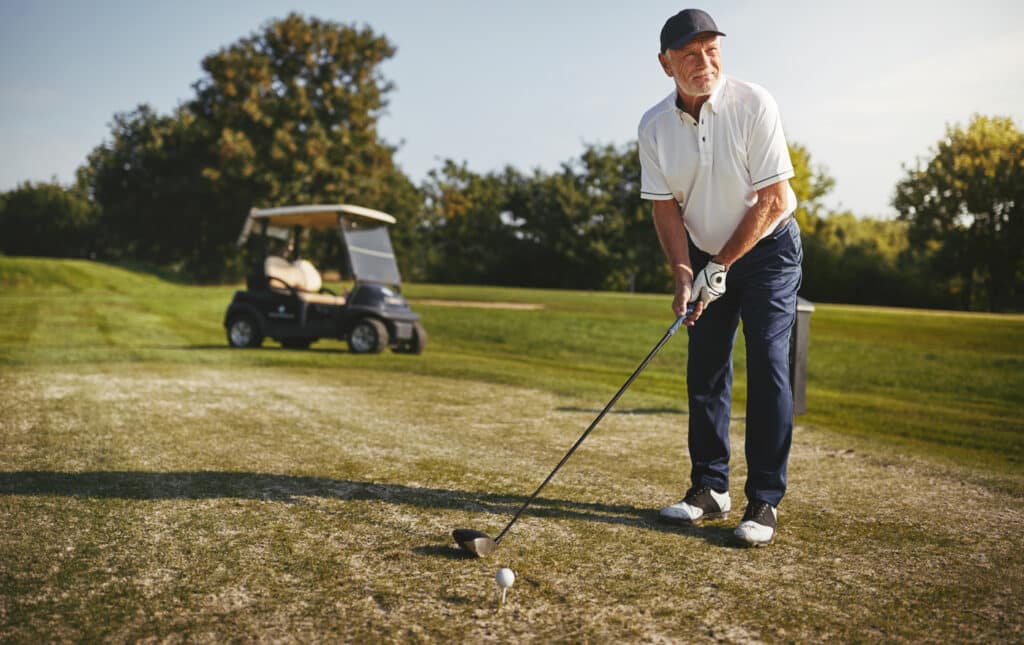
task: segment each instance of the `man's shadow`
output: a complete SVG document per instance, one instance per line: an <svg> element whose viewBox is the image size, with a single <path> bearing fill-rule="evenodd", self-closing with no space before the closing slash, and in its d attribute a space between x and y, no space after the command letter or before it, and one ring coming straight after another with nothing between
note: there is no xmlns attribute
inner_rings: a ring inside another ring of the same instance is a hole
<svg viewBox="0 0 1024 645"><path fill-rule="evenodd" d="M245 499L296 504L309 497L344 500L372 500L389 504L437 509L477 511L510 519L526 500L525 496L408 486L401 484L260 473L208 471L156 472L126 471L64 472L44 471L0 471L0 495L153 500ZM679 533L703 539L716 546L730 546L731 532L725 527L713 526L692 527L661 524L655 510L628 505L604 504L537 497L526 512L535 517L579 520L629 526L663 532ZM434 544L414 548L418 554L454 558L468 557L464 552L454 547Z"/></svg>

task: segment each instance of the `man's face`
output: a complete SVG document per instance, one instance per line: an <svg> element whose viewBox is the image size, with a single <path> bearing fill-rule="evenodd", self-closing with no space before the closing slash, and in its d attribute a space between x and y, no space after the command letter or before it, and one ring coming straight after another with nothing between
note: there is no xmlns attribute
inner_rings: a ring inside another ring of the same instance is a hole
<svg viewBox="0 0 1024 645"><path fill-rule="evenodd" d="M713 35L699 36L680 49L668 50L663 54L659 54L659 60L666 74L674 79L680 93L689 97L705 96L711 94L720 78L721 70L719 36Z"/></svg>

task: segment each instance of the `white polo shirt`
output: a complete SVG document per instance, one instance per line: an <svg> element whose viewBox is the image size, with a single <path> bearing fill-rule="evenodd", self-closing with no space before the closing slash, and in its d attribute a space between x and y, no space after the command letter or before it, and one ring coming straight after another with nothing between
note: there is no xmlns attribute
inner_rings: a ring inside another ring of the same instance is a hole
<svg viewBox="0 0 1024 645"><path fill-rule="evenodd" d="M735 230L745 214L757 201L757 190L795 176L776 103L769 93L761 87L723 75L718 85L701 109L699 122L676 106L676 91L645 113L638 128L642 198L652 200L676 199L682 209L684 224L696 247L710 254L718 253ZM785 212L767 230L769 234L796 209L797 198L790 187Z"/></svg>

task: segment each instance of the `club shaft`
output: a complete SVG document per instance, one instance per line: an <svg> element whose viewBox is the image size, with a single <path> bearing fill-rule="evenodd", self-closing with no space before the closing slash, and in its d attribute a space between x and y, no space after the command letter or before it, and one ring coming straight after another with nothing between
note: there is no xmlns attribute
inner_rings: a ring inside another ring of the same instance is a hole
<svg viewBox="0 0 1024 645"><path fill-rule="evenodd" d="M660 350L676 332L685 319L685 315L678 318L632 374L583 433L543 482L530 497L518 510L508 524L495 539L495 543L498 543L526 509L551 480L558 471L569 459L590 433L599 423L638 376L646 367Z"/></svg>

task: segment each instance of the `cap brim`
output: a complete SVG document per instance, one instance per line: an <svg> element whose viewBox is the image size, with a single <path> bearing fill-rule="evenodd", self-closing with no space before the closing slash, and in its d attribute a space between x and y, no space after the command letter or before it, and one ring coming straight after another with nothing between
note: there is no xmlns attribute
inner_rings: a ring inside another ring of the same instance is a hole
<svg viewBox="0 0 1024 645"><path fill-rule="evenodd" d="M706 34L714 34L720 36L727 36L724 32L709 30L694 33L683 36L671 43L669 45L666 49L680 49L699 36Z"/></svg>

